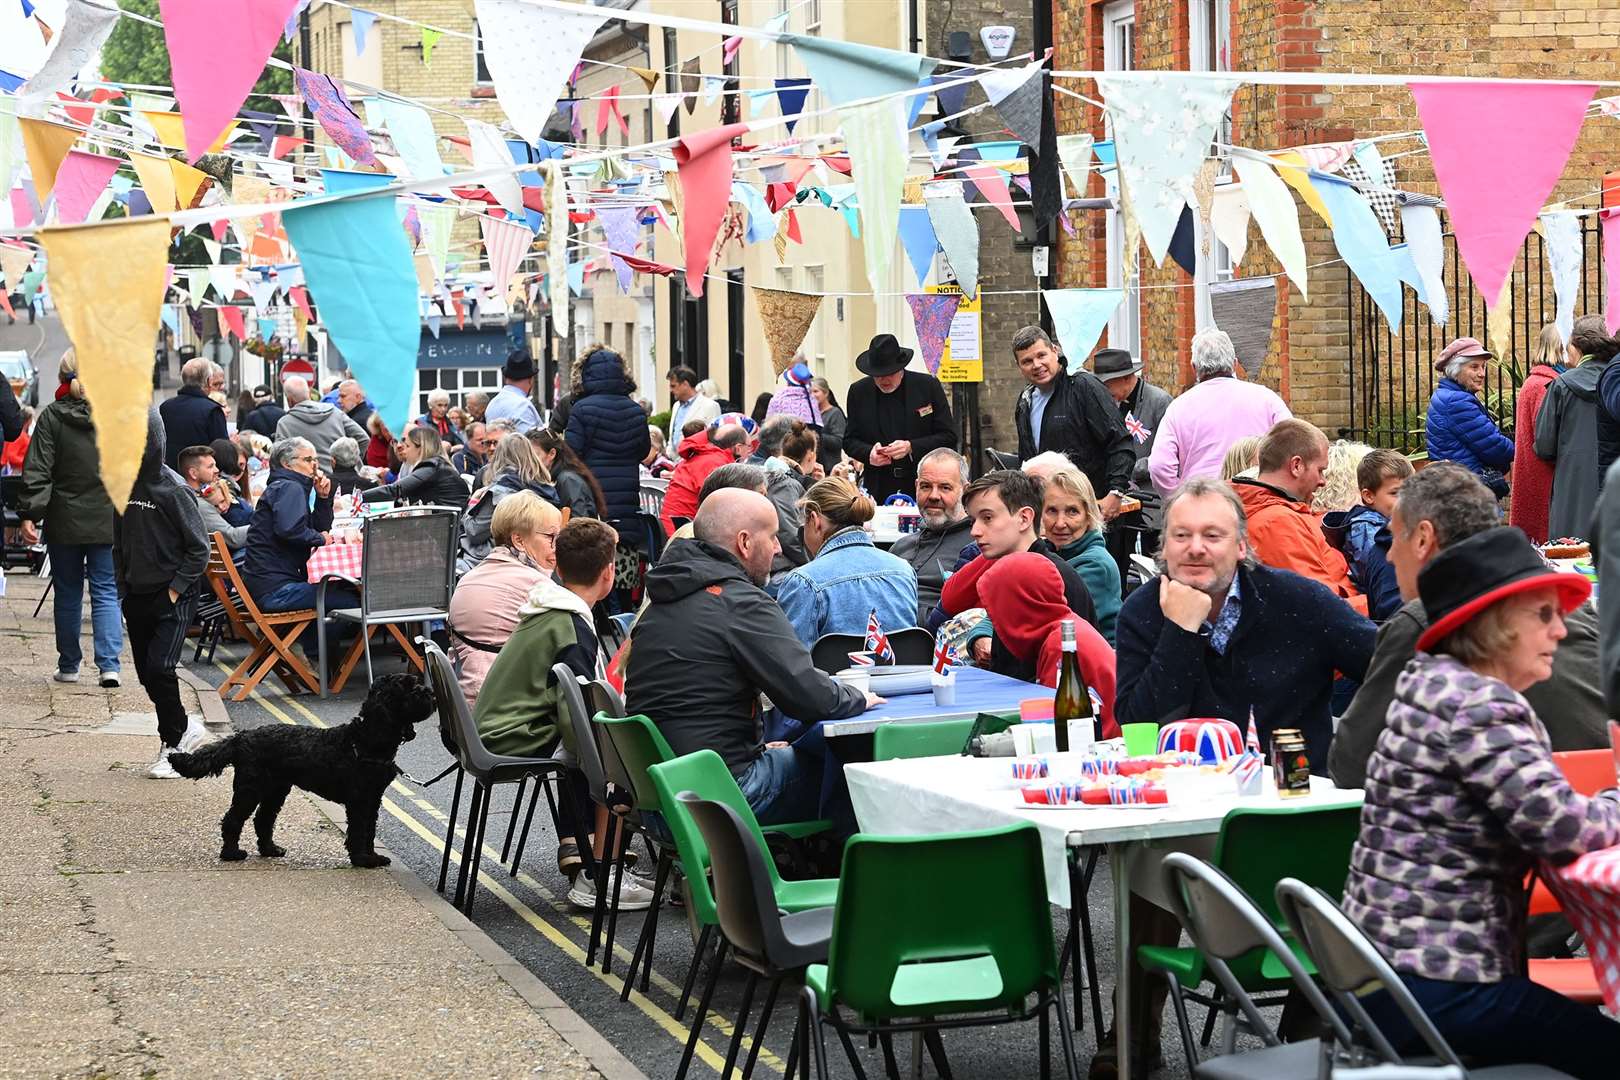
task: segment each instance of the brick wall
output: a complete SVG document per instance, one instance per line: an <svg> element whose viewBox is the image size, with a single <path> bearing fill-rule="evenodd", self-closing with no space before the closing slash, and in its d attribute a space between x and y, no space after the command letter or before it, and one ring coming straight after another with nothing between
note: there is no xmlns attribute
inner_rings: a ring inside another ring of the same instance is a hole
<svg viewBox="0 0 1620 1080"><path fill-rule="evenodd" d="M1348 71L1379 73L1578 78L1610 78L1614 48L1620 45L1620 10L1604 0L1472 0L1230 0L1233 70ZM1297 412L1331 430L1350 420L1350 286L1326 225L1302 204L1298 206L1309 271L1309 300L1290 285L1280 297L1270 352L1257 376L1280 389ZM1268 149L1413 131L1419 126L1414 103L1405 87L1244 87L1233 100L1233 142ZM1183 290L1146 288L1142 296L1143 353L1154 380L1179 387L1192 326ZM1137 63L1140 68L1183 68L1187 0L1137 0ZM1603 172L1620 162L1620 122L1589 119L1553 197L1572 198L1597 189ZM1057 0L1057 66L1073 69L1101 69L1101 0ZM1099 287L1105 282L1101 214L1075 240L1063 243L1059 261L1060 286ZM1410 190L1436 192L1427 156L1415 154L1396 160L1397 185ZM1103 132L1097 110L1069 99L1060 108L1060 130ZM1240 276L1281 270L1253 226ZM1190 280L1181 271L1144 269L1143 285ZM1419 148L1415 139L1380 145L1387 155ZM1408 299L1407 317L1428 321L1427 312ZM1516 273L1516 300L1524 301L1523 266ZM1481 146L1482 159L1512 148ZM1530 304L1531 339L1541 307ZM1580 307L1595 311L1598 298L1588 296ZM1102 195L1100 181L1093 180L1091 196ZM1434 330L1436 346L1451 335Z"/></svg>

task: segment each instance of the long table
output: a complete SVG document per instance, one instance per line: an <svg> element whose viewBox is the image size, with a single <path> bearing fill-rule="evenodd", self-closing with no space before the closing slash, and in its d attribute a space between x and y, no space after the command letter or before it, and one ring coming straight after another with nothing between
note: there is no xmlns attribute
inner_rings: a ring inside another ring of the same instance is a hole
<svg viewBox="0 0 1620 1080"><path fill-rule="evenodd" d="M1238 806L1280 804L1268 775L1264 794L1150 807L1082 807L1038 808L1026 806L1010 777L1009 758L937 757L847 764L844 771L856 817L863 832L894 835L921 835L986 828L1023 821L1033 822L1041 836L1049 901L1058 906L1074 909L1079 855L1106 846L1111 867L1117 946L1115 1032L1120 1080L1131 1080L1129 1010L1118 1005L1129 1000L1130 895L1134 891L1153 899L1158 890L1157 868L1166 850L1187 850L1206 857L1228 811ZM1313 777L1310 795L1286 800L1290 807L1335 808L1361 805L1362 791L1335 788L1327 778Z"/></svg>
<svg viewBox="0 0 1620 1080"><path fill-rule="evenodd" d="M955 668L957 685L954 705L935 706L931 689L889 697L885 704L848 719L825 722L824 731L827 739L871 734L879 725L892 722L929 721L975 716L981 712L1016 712L1020 702L1031 699L1052 700L1056 692L1052 688L972 667Z"/></svg>
<svg viewBox="0 0 1620 1080"><path fill-rule="evenodd" d="M1540 874L1586 943L1595 974L1610 1011L1620 1010L1620 846L1586 854L1561 867L1543 863Z"/></svg>

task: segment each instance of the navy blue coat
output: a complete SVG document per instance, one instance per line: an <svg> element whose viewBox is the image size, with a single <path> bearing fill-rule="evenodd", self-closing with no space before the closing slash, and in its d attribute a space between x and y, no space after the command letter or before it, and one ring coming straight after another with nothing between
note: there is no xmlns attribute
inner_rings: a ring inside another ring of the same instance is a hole
<svg viewBox="0 0 1620 1080"><path fill-rule="evenodd" d="M623 520L640 512L640 464L651 448L647 413L629 396L635 386L625 375L622 358L609 350L599 350L586 359L582 371L582 390L571 405L565 434L566 440L598 480L607 506L599 508L600 518L609 521Z"/></svg>
<svg viewBox="0 0 1620 1080"><path fill-rule="evenodd" d="M322 533L331 530L333 519L333 499L315 499L312 510L310 503L314 479L290 470L278 468L272 470L266 490L257 502L246 539L242 569L243 580L256 601L261 601L285 583L307 581L307 563L311 551L323 543Z"/></svg>
<svg viewBox="0 0 1620 1080"><path fill-rule="evenodd" d="M1283 727L1301 730L1313 772L1325 776L1332 729L1330 706L1335 670L1354 680L1362 679L1373 652L1376 628L1324 585L1286 570L1259 565L1238 570L1241 611L1224 656L1210 648L1208 632L1192 634L1164 617L1159 604L1160 578L1152 579L1127 596L1116 621L1117 659L1115 718L1121 724L1136 722L1166 723L1185 718L1223 717L1245 728L1252 708L1264 749L1269 748L1272 731Z"/></svg>
<svg viewBox="0 0 1620 1080"><path fill-rule="evenodd" d="M1485 410L1479 399L1453 380L1446 378L1441 381L1432 395L1426 417L1426 442L1431 461L1448 460L1455 462L1478 474L1488 469L1505 472L1511 467L1515 444L1501 432Z"/></svg>
<svg viewBox="0 0 1620 1080"><path fill-rule="evenodd" d="M176 396L162 403L159 408L165 435L165 463L171 468L175 468L178 455L182 450L195 446L207 446L217 439L230 438L223 407L208 397L202 387L182 386Z"/></svg>

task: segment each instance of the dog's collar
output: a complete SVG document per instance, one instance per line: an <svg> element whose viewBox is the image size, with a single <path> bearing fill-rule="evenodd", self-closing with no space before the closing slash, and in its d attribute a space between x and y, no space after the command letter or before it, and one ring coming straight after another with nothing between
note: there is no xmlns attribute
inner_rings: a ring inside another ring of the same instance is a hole
<svg viewBox="0 0 1620 1080"><path fill-rule="evenodd" d="M360 754L358 748L351 743L351 751L358 760L369 763L378 764L388 764L393 766L396 775L403 775L403 772L394 761L392 757L385 758L381 757L370 757Z"/></svg>

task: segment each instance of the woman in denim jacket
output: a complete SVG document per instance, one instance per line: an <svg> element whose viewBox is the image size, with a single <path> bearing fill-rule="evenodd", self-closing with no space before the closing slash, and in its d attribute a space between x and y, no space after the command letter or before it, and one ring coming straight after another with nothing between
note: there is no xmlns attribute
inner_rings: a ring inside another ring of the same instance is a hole
<svg viewBox="0 0 1620 1080"><path fill-rule="evenodd" d="M815 482L800 504L804 517L804 542L812 560L783 577L777 598L799 638L809 646L825 634L864 635L873 612L885 632L912 625L917 609L916 574L906 561L877 548L862 526L876 513L874 501L841 476Z"/></svg>

